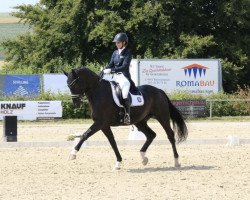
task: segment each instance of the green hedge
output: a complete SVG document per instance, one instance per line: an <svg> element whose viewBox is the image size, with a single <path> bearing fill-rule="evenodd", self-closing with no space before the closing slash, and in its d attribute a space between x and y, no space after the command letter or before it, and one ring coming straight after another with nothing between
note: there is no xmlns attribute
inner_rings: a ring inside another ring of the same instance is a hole
<svg viewBox="0 0 250 200"><path fill-rule="evenodd" d="M213 116L250 116L250 102L248 101L235 101L221 102L217 101L212 103ZM240 99L244 100L246 99L250 99L250 96L246 97L241 96L237 94L232 95L221 93L211 95L209 99L213 100L214 99L218 100L222 99L226 99L235 100ZM210 104L208 104L207 107L210 108Z"/></svg>
<svg viewBox="0 0 250 200"><path fill-rule="evenodd" d="M24 100L37 101L41 100L44 101L61 100L63 103L63 119L82 118L90 118L91 113L88 102L85 98L83 104L80 108L76 109L73 105L70 95L63 94L59 94L55 95L50 93L44 93L37 97L22 97L18 96L14 97L0 97L0 101L15 101L20 100L20 101ZM213 116L250 116L250 102L213 102ZM168 94L171 100L179 100L202 99L250 99L250 89L246 89L244 90L240 89L234 94L227 94L223 93L213 94L205 97L198 95L193 95L188 93L182 92L177 92ZM206 110L207 116L209 116L210 105L211 104L207 103Z"/></svg>
<svg viewBox="0 0 250 200"><path fill-rule="evenodd" d="M215 116L221 117L222 116L250 116L250 102L248 101L241 101L243 102L237 101L232 101L224 102L216 101L212 103L212 115ZM233 94L220 93L214 94L207 96L204 97L199 95L193 95L188 93L180 92L173 93L169 95L171 100L181 100L196 99L217 100L229 99L232 100L241 99L243 100L250 99L250 89L248 88L243 89L239 88L237 92ZM210 110L210 104L208 101L206 108L206 112L207 116L209 116Z"/></svg>
<svg viewBox="0 0 250 200"><path fill-rule="evenodd" d="M73 119L80 118L90 118L91 114L89 107L89 105L87 101L83 101L83 103L81 107L79 108L74 108L74 107L72 102L63 102L63 118L66 119L70 119L75 118Z"/></svg>

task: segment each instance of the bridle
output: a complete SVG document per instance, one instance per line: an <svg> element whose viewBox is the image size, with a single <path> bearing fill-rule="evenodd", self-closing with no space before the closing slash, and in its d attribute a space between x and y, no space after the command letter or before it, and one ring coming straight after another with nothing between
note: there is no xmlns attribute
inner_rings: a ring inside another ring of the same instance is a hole
<svg viewBox="0 0 250 200"><path fill-rule="evenodd" d="M84 96L85 96L85 93L81 94L71 94L71 98L74 99L78 99L82 101ZM77 78L73 80L69 85L68 83L68 86L70 89L78 83L76 82L80 79L79 78L78 76Z"/></svg>

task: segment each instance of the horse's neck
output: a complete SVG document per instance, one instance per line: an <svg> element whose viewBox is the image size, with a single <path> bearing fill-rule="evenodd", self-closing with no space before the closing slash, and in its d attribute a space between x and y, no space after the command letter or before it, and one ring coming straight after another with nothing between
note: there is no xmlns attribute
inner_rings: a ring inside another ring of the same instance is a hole
<svg viewBox="0 0 250 200"><path fill-rule="evenodd" d="M84 70L83 68L82 78L85 82L85 84L89 87L87 88L88 92L86 92L86 95L88 99L91 106L91 108L94 103L95 105L95 102L99 102L99 97L101 93L102 93L104 88L103 87L104 81L100 80L99 76L93 72L85 68Z"/></svg>
<svg viewBox="0 0 250 200"><path fill-rule="evenodd" d="M107 90L107 86L110 86L108 81L101 79L99 79L95 82L91 84L93 84L91 88L90 89L91 91L87 93L86 94L89 101L94 101L92 102L99 101L100 99L100 94L101 96L103 92L105 93L109 92Z"/></svg>
<svg viewBox="0 0 250 200"><path fill-rule="evenodd" d="M97 87L99 81L99 77L93 72L85 68L84 68L80 71L79 71L80 73L79 74L85 85L86 84L88 88L88 90L92 90L96 88L94 87Z"/></svg>
<svg viewBox="0 0 250 200"><path fill-rule="evenodd" d="M88 83L87 81L88 89L87 88L88 92L86 94L89 100L92 99L93 99L93 98L97 92L100 87L100 82L98 78L99 77L94 77L91 79L89 79Z"/></svg>

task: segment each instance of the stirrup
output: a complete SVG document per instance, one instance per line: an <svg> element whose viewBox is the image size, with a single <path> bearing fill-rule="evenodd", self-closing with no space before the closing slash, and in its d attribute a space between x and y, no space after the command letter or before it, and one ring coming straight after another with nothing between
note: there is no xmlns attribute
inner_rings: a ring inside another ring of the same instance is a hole
<svg viewBox="0 0 250 200"><path fill-rule="evenodd" d="M127 112L124 117L124 124L125 124L129 125L130 123L130 116Z"/></svg>

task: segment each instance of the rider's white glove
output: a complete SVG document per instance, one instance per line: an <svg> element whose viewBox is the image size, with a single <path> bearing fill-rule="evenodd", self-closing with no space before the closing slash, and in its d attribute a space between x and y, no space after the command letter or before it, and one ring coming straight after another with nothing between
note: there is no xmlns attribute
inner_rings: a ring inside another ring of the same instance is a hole
<svg viewBox="0 0 250 200"><path fill-rule="evenodd" d="M111 73L111 69L105 69L102 71L106 74L107 74Z"/></svg>

